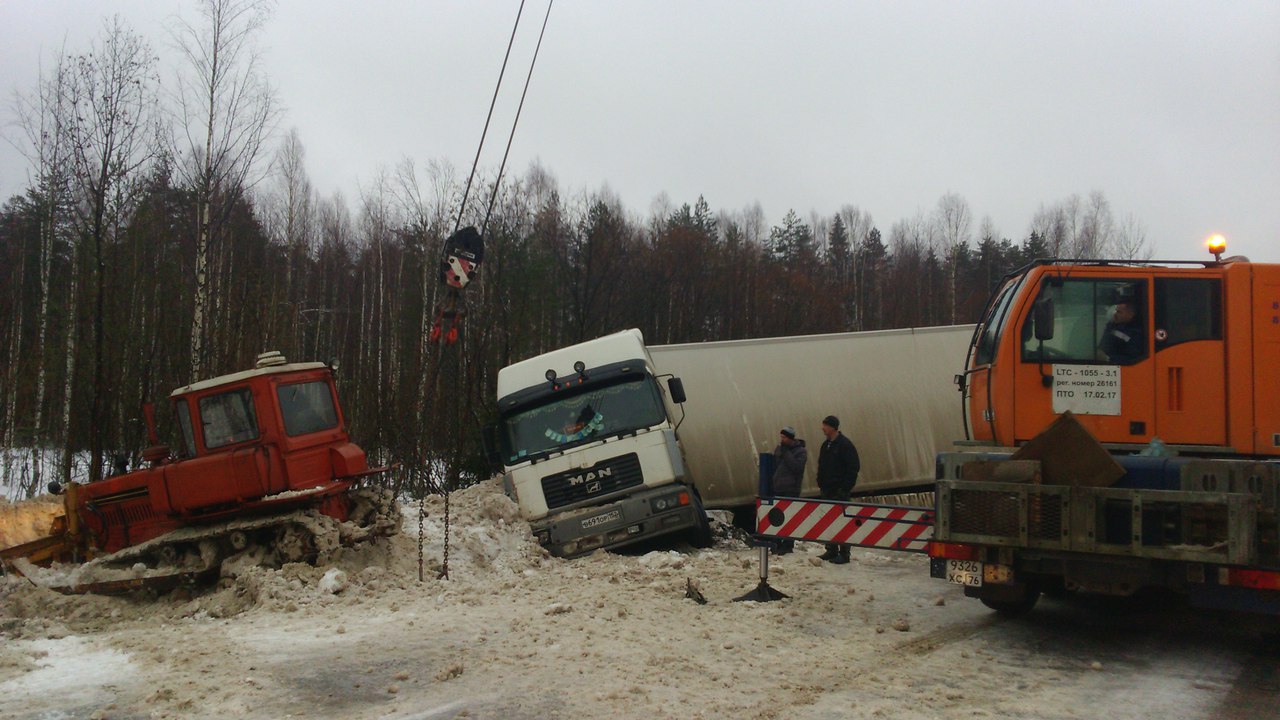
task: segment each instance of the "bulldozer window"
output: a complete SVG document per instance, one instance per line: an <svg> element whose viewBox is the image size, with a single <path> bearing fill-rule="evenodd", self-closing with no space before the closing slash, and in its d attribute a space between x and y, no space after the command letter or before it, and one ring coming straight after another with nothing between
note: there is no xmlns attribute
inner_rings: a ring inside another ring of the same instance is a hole
<svg viewBox="0 0 1280 720"><path fill-rule="evenodd" d="M199 399L199 405L205 448L211 449L255 439L259 436L255 411L250 390L245 388Z"/></svg>
<svg viewBox="0 0 1280 720"><path fill-rule="evenodd" d="M196 454L194 437L189 404L185 398L177 401L175 407L179 425L181 430L183 444L181 449L183 454L182 457L194 457Z"/></svg>
<svg viewBox="0 0 1280 720"><path fill-rule="evenodd" d="M328 383L321 381L309 382L282 386L278 388L277 393L287 435L294 436L330 429L337 426L337 415Z"/></svg>

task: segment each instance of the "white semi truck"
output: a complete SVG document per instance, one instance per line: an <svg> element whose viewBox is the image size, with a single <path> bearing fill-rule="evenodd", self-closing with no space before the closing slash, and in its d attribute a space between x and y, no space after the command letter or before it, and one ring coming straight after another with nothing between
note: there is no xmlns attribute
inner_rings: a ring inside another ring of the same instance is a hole
<svg viewBox="0 0 1280 720"><path fill-rule="evenodd" d="M631 329L547 353L500 369L498 377L498 421L486 438L492 459L502 466L505 491L517 502L541 544L557 556L572 557L601 548L615 548L658 536L683 532L697 545L709 543L709 524L696 490L688 484L671 411L685 400L680 379L668 376L663 384L639 331Z"/></svg>
<svg viewBox="0 0 1280 720"><path fill-rule="evenodd" d="M774 449L781 426L792 425L814 442L803 493L814 495L820 420L830 413L842 418L842 428L858 445L863 465L858 491L890 493L933 483L935 454L963 435L957 395L948 370L972 338L972 325L645 347L640 331L629 330L538 356L501 369L498 378L498 422L488 437L491 455L503 473L506 491L519 505L541 542L557 555L572 556L664 534L687 531L696 542L706 541L707 528L702 507L752 510L759 484L758 456ZM683 386L677 376L693 390L686 422Z"/></svg>

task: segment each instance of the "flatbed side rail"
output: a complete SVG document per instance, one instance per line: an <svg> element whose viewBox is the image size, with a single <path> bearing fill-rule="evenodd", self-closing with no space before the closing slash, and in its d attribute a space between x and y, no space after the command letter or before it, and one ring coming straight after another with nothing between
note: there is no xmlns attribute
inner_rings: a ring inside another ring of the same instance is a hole
<svg viewBox="0 0 1280 720"><path fill-rule="evenodd" d="M934 508L777 497L759 497L757 501L756 534L761 538L847 544L856 546L921 553L927 552L929 541L933 538Z"/></svg>
<svg viewBox="0 0 1280 720"><path fill-rule="evenodd" d="M937 525L934 537L941 541L1247 566L1257 563L1258 498L1245 493L1156 490L941 480L937 484Z"/></svg>

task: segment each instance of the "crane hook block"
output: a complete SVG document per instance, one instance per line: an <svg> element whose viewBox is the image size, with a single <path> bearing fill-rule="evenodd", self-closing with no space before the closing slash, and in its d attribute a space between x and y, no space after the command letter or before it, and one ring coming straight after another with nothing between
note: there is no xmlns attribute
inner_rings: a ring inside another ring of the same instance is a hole
<svg viewBox="0 0 1280 720"><path fill-rule="evenodd" d="M474 226L467 226L454 233L446 240L440 264L440 281L449 286L461 289L474 279L484 256L484 244L481 236Z"/></svg>

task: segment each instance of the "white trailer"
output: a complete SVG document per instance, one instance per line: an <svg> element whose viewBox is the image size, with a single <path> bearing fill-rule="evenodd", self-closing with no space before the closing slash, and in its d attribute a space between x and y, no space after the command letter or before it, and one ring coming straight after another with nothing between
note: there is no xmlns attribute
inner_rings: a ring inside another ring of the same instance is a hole
<svg viewBox="0 0 1280 720"><path fill-rule="evenodd" d="M841 430L857 444L862 466L857 492L890 492L903 487L931 484L935 478L935 456L965 437L961 400L953 381L957 360L967 352L974 327L962 326L877 331L671 345L648 347L659 372L680 376L689 395L679 433L688 473L708 508L742 507L753 503L758 492L758 455L776 447L780 427L792 425L811 448L803 495L817 495L816 471L821 419L830 414L841 418Z"/></svg>

